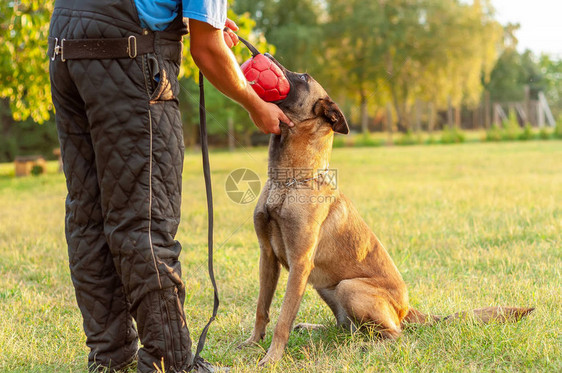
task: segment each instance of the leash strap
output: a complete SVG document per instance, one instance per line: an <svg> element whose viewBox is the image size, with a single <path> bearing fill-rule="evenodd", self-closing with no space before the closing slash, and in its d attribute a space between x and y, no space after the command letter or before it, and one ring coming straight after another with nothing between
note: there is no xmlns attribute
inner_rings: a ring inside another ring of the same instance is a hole
<svg viewBox="0 0 562 373"><path fill-rule="evenodd" d="M260 54L260 52L249 42L243 38L239 36L238 35L238 39L249 49L252 54L252 57L254 57ZM226 30L227 30L226 26L225 29Z"/></svg>
<svg viewBox="0 0 562 373"><path fill-rule="evenodd" d="M213 286L214 292L214 302L212 315L208 322L203 329L199 338L195 355L191 367L187 370L190 372L200 358L200 354L204 347L208 331L211 324L216 318L220 302L218 295L218 290L214 274L213 259L213 207L212 192L208 144L208 137L206 123L206 116L204 90L204 74L199 70L199 78L200 100L199 108L200 126L200 137L202 152L203 167L206 191L208 214L208 268L209 276ZM240 41L248 47L254 58L260 52L250 43L239 36Z"/></svg>
<svg viewBox="0 0 562 373"><path fill-rule="evenodd" d="M196 353L194 357L192 366L188 371L192 370L200 356L201 351L203 350L210 324L215 320L219 306L218 290L214 274L213 261L213 205L211 179L209 159L208 140L206 121L205 101L204 92L204 76L200 70L199 75L200 101L199 109L200 121L200 136L202 152L203 167L206 191L208 214L208 270L214 291L214 302L212 315L208 322L201 333L197 346Z"/></svg>

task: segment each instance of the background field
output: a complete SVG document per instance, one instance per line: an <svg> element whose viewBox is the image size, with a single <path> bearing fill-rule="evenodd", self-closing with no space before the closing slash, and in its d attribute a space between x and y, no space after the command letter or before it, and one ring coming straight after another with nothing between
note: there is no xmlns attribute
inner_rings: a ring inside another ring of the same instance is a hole
<svg viewBox="0 0 562 373"><path fill-rule="evenodd" d="M562 276L562 141L521 143L475 143L459 145L336 149L330 166L337 169L339 186L350 198L390 252L410 288L411 305L423 311L444 314L491 305L513 305L538 307L530 317L517 324L480 326L461 321L446 325L427 326L410 329L397 342L382 342L363 334L348 335L336 329L330 311L309 287L296 322L322 323L332 326L325 331L292 333L284 360L270 370L282 372L447 371L562 371ZM84 372L87 352L68 271L63 228L65 188L63 176L54 172L56 165L51 163L51 174L14 180L11 164L0 165L0 367L0 371L29 372ZM263 148L233 153L214 152L212 162L216 212L216 267L222 302L219 319L212 326L204 357L235 367L234 372L253 372L271 339L271 326L262 346L238 351L235 347L251 333L258 287L258 247L251 220L254 203L242 206L231 202L224 191L226 176L241 166L255 171L265 180L267 152ZM199 153L186 155L184 180L183 217L178 236L184 247L182 260L188 292L186 306L190 329L195 339L211 313L212 293L206 269L206 211ZM283 273L272 309L272 322L276 322L287 275Z"/></svg>

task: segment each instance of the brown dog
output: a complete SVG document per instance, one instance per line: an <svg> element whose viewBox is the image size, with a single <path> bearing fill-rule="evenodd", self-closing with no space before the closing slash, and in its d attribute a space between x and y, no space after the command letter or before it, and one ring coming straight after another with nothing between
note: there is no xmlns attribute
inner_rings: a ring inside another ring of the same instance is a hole
<svg viewBox="0 0 562 373"><path fill-rule="evenodd" d="M270 174L261 194L254 213L254 223L261 250L259 270L260 284L255 326L252 335L243 345L255 344L264 337L269 318L269 310L279 277L281 264L289 271L285 297L269 350L259 365L278 361L282 356L307 283L311 284L333 312L339 325L350 328L360 325L369 325L377 330L382 337L394 339L400 336L404 322L422 323L444 319L436 316L430 317L409 307L407 287L387 251L363 220L351 202L334 186L334 180L327 176L334 132L347 134L349 129L344 115L319 84L307 74L300 74L288 71L270 56L283 70L291 85L289 96L279 105L295 125L292 129L282 124L282 134L272 136L269 148L269 166ZM485 322L494 319L501 321L516 320L530 312L531 308L511 308L493 307L474 311L475 317ZM461 317L465 313L459 313L447 318Z"/></svg>

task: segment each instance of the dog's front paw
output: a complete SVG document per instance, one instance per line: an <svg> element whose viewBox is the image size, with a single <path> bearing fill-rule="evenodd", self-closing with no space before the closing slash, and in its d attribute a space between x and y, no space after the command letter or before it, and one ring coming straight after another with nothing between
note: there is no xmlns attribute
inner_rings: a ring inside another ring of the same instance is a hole
<svg viewBox="0 0 562 373"><path fill-rule="evenodd" d="M265 335L265 331L262 332L254 330L251 335L248 339L237 346L238 349L243 349L241 348L257 345L257 343L261 341L264 337Z"/></svg>
<svg viewBox="0 0 562 373"><path fill-rule="evenodd" d="M274 364L280 360L282 356L282 352L280 353L276 353L271 351L271 349L270 349L264 358L262 358L258 364L259 367L264 367L268 365Z"/></svg>

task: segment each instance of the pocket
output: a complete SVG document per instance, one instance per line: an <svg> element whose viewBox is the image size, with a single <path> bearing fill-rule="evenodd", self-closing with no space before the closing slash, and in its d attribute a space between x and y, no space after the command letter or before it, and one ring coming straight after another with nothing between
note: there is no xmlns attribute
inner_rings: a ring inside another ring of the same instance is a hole
<svg viewBox="0 0 562 373"><path fill-rule="evenodd" d="M148 88L150 102L163 101L167 101L177 99L179 89L179 85L177 76L179 72L179 65L169 60L162 59L161 55L155 54L148 54L146 60L147 70L147 90Z"/></svg>

